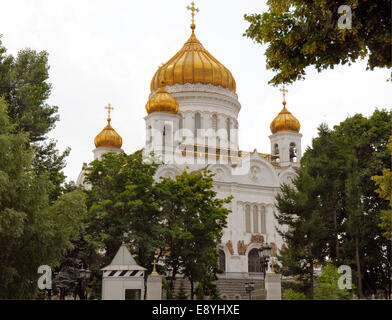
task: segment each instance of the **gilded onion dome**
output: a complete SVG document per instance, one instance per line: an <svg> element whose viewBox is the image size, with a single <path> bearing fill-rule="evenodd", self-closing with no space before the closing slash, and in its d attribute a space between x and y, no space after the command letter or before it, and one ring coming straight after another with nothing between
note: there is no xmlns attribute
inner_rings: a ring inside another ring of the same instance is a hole
<svg viewBox="0 0 392 320"><path fill-rule="evenodd" d="M94 141L96 148L107 147L112 148L116 148L120 149L122 146L122 139L120 135L114 130L110 124L111 120L110 116L107 120L108 122L107 126L96 136Z"/></svg>
<svg viewBox="0 0 392 320"><path fill-rule="evenodd" d="M194 32L195 24L191 24L192 34L181 50L166 63L161 66L155 74L151 82L151 92L153 92L159 88L162 81L166 83L167 86L178 84L182 85L188 83L194 84L198 83L205 84L209 84L222 87L231 90L232 92L236 92L236 83L230 71L206 50L196 37Z"/></svg>
<svg viewBox="0 0 392 320"><path fill-rule="evenodd" d="M300 123L286 108L286 100L285 102L284 100L283 105L284 106L282 110L278 115L272 122L270 126L271 132L274 134L278 132L293 132L298 133L300 130Z"/></svg>
<svg viewBox="0 0 392 320"><path fill-rule="evenodd" d="M150 99L147 103L146 106L147 113L150 114L154 112L161 112L177 114L179 111L179 105L176 99L166 90L165 86L161 86L158 90Z"/></svg>

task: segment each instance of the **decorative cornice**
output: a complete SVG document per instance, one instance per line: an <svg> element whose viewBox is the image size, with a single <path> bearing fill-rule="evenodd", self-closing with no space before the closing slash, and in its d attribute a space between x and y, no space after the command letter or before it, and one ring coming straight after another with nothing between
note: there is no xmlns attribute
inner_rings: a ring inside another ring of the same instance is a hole
<svg viewBox="0 0 392 320"><path fill-rule="evenodd" d="M188 84L181 85L177 84L166 88L171 93L193 92L201 92L214 93L224 95L236 100L238 100L238 95L235 93L229 90L219 86L214 86L210 84L206 85L200 83L194 84L186 83Z"/></svg>
<svg viewBox="0 0 392 320"><path fill-rule="evenodd" d="M201 83L193 84L188 83L183 85L176 84L176 85L166 87L167 91L171 94L186 94L185 96L175 97L179 102L185 98L201 98L203 97L218 101L228 102L240 110L241 106L238 100L237 94L229 90L222 87L216 86L210 84L206 85ZM149 99L157 92L154 91L149 94ZM212 94L216 96L207 96L202 94Z"/></svg>

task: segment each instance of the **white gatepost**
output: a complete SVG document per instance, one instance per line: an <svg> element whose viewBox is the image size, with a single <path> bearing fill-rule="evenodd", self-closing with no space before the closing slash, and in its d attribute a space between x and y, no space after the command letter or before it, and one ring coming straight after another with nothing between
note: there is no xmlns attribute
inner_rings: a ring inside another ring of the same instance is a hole
<svg viewBox="0 0 392 320"><path fill-rule="evenodd" d="M271 273L267 273L265 281L266 299L267 300L282 300L281 279L281 275L279 274Z"/></svg>
<svg viewBox="0 0 392 320"><path fill-rule="evenodd" d="M102 300L144 300L144 273L146 269L138 265L132 256L125 244L123 243L111 263L111 264L101 269L103 271L102 290Z"/></svg>
<svg viewBox="0 0 392 320"><path fill-rule="evenodd" d="M162 276L157 273L156 268L156 261L154 261L154 266L151 276L150 274L147 280L147 300L162 300Z"/></svg>

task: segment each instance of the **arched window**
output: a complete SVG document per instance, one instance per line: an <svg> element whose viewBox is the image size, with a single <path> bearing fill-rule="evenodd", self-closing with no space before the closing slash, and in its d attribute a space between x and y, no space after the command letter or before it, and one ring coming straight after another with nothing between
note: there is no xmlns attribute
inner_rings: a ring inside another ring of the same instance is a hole
<svg viewBox="0 0 392 320"><path fill-rule="evenodd" d="M258 207L255 205L253 208L253 221L254 233L259 233L259 218Z"/></svg>
<svg viewBox="0 0 392 320"><path fill-rule="evenodd" d="M226 270L226 265L225 254L223 250L219 250L219 267L224 273Z"/></svg>
<svg viewBox="0 0 392 320"><path fill-rule="evenodd" d="M293 163L297 162L297 151L295 143L291 143L290 146L289 153L290 151L290 162L295 162Z"/></svg>
<svg viewBox="0 0 392 320"><path fill-rule="evenodd" d="M201 128L201 117L200 113L196 113L195 116L195 136L199 135L198 134L198 130L202 129Z"/></svg>
<svg viewBox="0 0 392 320"><path fill-rule="evenodd" d="M250 209L250 205L246 205L245 210L245 217L246 227L246 231L247 233L251 233L251 224Z"/></svg>
<svg viewBox="0 0 392 320"><path fill-rule="evenodd" d="M274 158L276 162L280 162L279 148L278 144L275 144L274 147L273 153L275 156Z"/></svg>
<svg viewBox="0 0 392 320"><path fill-rule="evenodd" d="M278 144L275 144L274 147L274 155L279 155L279 148Z"/></svg>
<svg viewBox="0 0 392 320"><path fill-rule="evenodd" d="M258 249L253 249L249 252L248 257L248 272L251 273L261 273L262 271L261 260L258 253Z"/></svg>

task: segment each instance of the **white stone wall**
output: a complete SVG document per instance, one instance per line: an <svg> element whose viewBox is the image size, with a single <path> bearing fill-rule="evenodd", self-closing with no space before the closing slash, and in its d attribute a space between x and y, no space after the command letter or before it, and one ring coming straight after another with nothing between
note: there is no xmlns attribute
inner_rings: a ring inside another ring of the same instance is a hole
<svg viewBox="0 0 392 320"><path fill-rule="evenodd" d="M94 158L94 160L101 160L103 154L111 152L113 152L118 154L124 151L122 149L107 147L101 147L93 150Z"/></svg>

